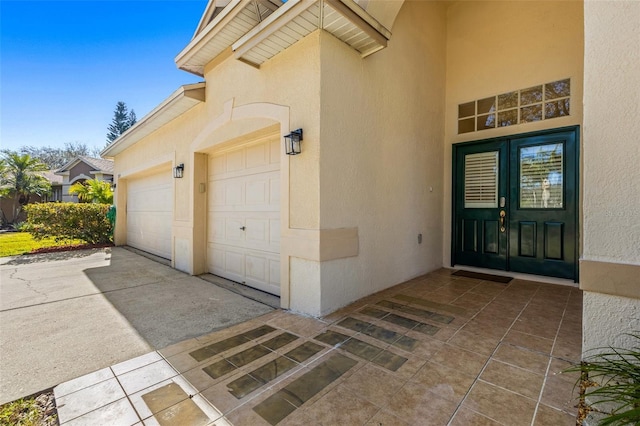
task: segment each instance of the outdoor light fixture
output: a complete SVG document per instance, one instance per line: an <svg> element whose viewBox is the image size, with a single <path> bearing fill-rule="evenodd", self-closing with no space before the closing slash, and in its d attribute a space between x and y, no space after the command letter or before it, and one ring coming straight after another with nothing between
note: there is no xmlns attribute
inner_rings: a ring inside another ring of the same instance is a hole
<svg viewBox="0 0 640 426"><path fill-rule="evenodd" d="M288 134L284 136L285 140L285 149L287 155L296 155L301 153L301 145L300 143L303 139L303 131L300 127L300 129L295 130Z"/></svg>
<svg viewBox="0 0 640 426"><path fill-rule="evenodd" d="M176 178L183 178L184 166L183 162L182 164L181 162L180 164L173 168L173 177Z"/></svg>

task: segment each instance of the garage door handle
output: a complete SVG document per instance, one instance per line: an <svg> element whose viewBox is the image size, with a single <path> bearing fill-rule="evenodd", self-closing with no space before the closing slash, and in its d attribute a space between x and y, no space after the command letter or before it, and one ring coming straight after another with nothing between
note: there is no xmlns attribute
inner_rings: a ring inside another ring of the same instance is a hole
<svg viewBox="0 0 640 426"><path fill-rule="evenodd" d="M240 227L239 229L244 231L246 229L245 226Z"/></svg>

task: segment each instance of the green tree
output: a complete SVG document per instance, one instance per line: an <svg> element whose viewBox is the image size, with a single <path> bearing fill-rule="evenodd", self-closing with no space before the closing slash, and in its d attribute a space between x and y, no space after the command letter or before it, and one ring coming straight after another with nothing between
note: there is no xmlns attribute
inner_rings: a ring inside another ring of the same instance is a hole
<svg viewBox="0 0 640 426"><path fill-rule="evenodd" d="M1 197L11 197L14 199L13 206L13 220L15 223L21 212L23 206L29 203L32 195L37 195L42 196L50 192L51 188L50 182L39 172L48 171L48 166L40 161L27 154L21 154L11 151L3 151L0 163L0 193Z"/></svg>
<svg viewBox="0 0 640 426"><path fill-rule="evenodd" d="M78 182L72 185L69 189L69 194L77 194L80 202L106 204L113 204L113 192L109 182L92 179L82 182Z"/></svg>
<svg viewBox="0 0 640 426"><path fill-rule="evenodd" d="M116 105L112 122L108 127L107 140L107 146L120 136L128 129L136 123L137 119L134 110L129 111L125 103L120 100Z"/></svg>

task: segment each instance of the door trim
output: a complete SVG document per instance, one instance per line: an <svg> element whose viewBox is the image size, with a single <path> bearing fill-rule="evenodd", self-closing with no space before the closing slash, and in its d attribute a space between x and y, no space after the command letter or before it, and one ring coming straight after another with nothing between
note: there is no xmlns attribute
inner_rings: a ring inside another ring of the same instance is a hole
<svg viewBox="0 0 640 426"><path fill-rule="evenodd" d="M459 183L457 177L456 169L457 152L459 148L470 146L477 144L547 135L564 132L575 132L576 139L575 148L575 188L576 206L574 214L574 218L576 226L576 240L574 246L574 282L579 282L579 258L581 235L581 227L582 223L580 213L582 209L580 181L581 172L580 167L580 125L562 127L530 132L513 134L490 138L458 143L452 145L452 167L451 171L452 177L451 206L451 221L450 266L453 267L457 264L456 253L456 243L458 235L456 228L456 193ZM507 270L502 272L511 272L509 269L509 260L507 256ZM508 238L507 245L507 253L509 253L510 247ZM507 178L507 184L510 189L509 175Z"/></svg>

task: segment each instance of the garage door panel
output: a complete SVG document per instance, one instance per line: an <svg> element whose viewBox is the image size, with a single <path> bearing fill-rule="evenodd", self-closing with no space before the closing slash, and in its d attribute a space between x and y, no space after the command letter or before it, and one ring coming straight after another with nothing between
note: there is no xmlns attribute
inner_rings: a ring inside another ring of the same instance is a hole
<svg viewBox="0 0 640 426"><path fill-rule="evenodd" d="M216 269L221 270L225 268L224 259L224 250L220 250L215 248L215 246L209 245L208 250L208 254L209 270Z"/></svg>
<svg viewBox="0 0 640 426"><path fill-rule="evenodd" d="M208 183L211 190L211 198L209 202L209 209L215 211L279 211L280 205L280 185L279 172L271 172L261 174L230 178L222 180L212 180Z"/></svg>
<svg viewBox="0 0 640 426"><path fill-rule="evenodd" d="M240 228L244 228L243 220L236 218L225 218L225 227L224 242L228 244L232 244L242 246L244 245L245 235L245 231Z"/></svg>
<svg viewBox="0 0 640 426"><path fill-rule="evenodd" d="M209 217L208 238L209 241L224 239L226 234L225 229L225 220L222 218Z"/></svg>
<svg viewBox="0 0 640 426"><path fill-rule="evenodd" d="M275 205L279 206L281 198L280 197L280 188L281 188L279 175L278 177L271 178L269 182L270 187L269 191L270 197L270 205Z"/></svg>
<svg viewBox="0 0 640 426"><path fill-rule="evenodd" d="M264 248L269 245L270 238L269 237L269 231L270 229L268 219L252 218L247 218L246 223L246 229L245 233L246 237L246 246L254 248Z"/></svg>
<svg viewBox="0 0 640 426"><path fill-rule="evenodd" d="M236 151L232 152L226 154L226 172L231 172L240 170L244 170L245 166L244 165L244 151Z"/></svg>
<svg viewBox="0 0 640 426"><path fill-rule="evenodd" d="M275 294L280 294L279 271L280 231L280 148L279 137L272 140L258 143L211 156L209 163L209 178L210 196L208 204L209 242L210 252L208 265L210 272L254 287Z"/></svg>
<svg viewBox="0 0 640 426"><path fill-rule="evenodd" d="M235 274L238 276L243 276L245 273L244 265L245 261L245 257L244 252L226 248L224 254L224 263L225 269L228 273Z"/></svg>
<svg viewBox="0 0 640 426"><path fill-rule="evenodd" d="M214 185L210 184L209 187L210 198L209 199L209 210L213 210L216 206L225 206L225 194L224 189L225 189L223 185Z"/></svg>
<svg viewBox="0 0 640 426"><path fill-rule="evenodd" d="M266 166L270 164L270 152L268 144L260 144L258 145L251 146L246 149L246 168L249 169Z"/></svg>
<svg viewBox="0 0 640 426"><path fill-rule="evenodd" d="M171 204L172 200L168 200L167 193L171 189L166 186L162 188L153 188L149 190L131 191L128 192L128 196L127 207L129 211L142 212L164 212L171 211Z"/></svg>
<svg viewBox="0 0 640 426"><path fill-rule="evenodd" d="M269 266L270 276L269 274L270 284L273 286L277 286L279 289L280 281L280 260L278 259L269 259Z"/></svg>
<svg viewBox="0 0 640 426"><path fill-rule="evenodd" d="M251 280L256 281L263 283L268 283L269 281L268 259L263 256L255 256L247 253L246 258L246 272L247 280Z"/></svg>
<svg viewBox="0 0 640 426"><path fill-rule="evenodd" d="M220 176L224 175L226 172L226 161L225 156L211 156L209 162L209 175L214 178Z"/></svg>
<svg viewBox="0 0 640 426"><path fill-rule="evenodd" d="M221 185L224 185L224 195L221 206L237 206L243 204L244 192L244 182L232 181L228 182L225 182Z"/></svg>
<svg viewBox="0 0 640 426"><path fill-rule="evenodd" d="M171 170L167 169L162 172L136 179L132 179L127 182L127 244L138 249L169 259L172 253L171 241L173 190L173 184Z"/></svg>
<svg viewBox="0 0 640 426"><path fill-rule="evenodd" d="M264 179L260 180L248 181L245 183L246 193L245 204L250 205L268 205L270 198L270 188L268 179Z"/></svg>
<svg viewBox="0 0 640 426"><path fill-rule="evenodd" d="M270 230L269 235L269 243L277 247L280 247L280 243L281 225L279 217L278 219L273 219L269 221L269 226Z"/></svg>
<svg viewBox="0 0 640 426"><path fill-rule="evenodd" d="M278 164L280 163L281 151L281 147L279 139L275 139L277 140L273 140L269 143L270 157L270 163L273 164Z"/></svg>

